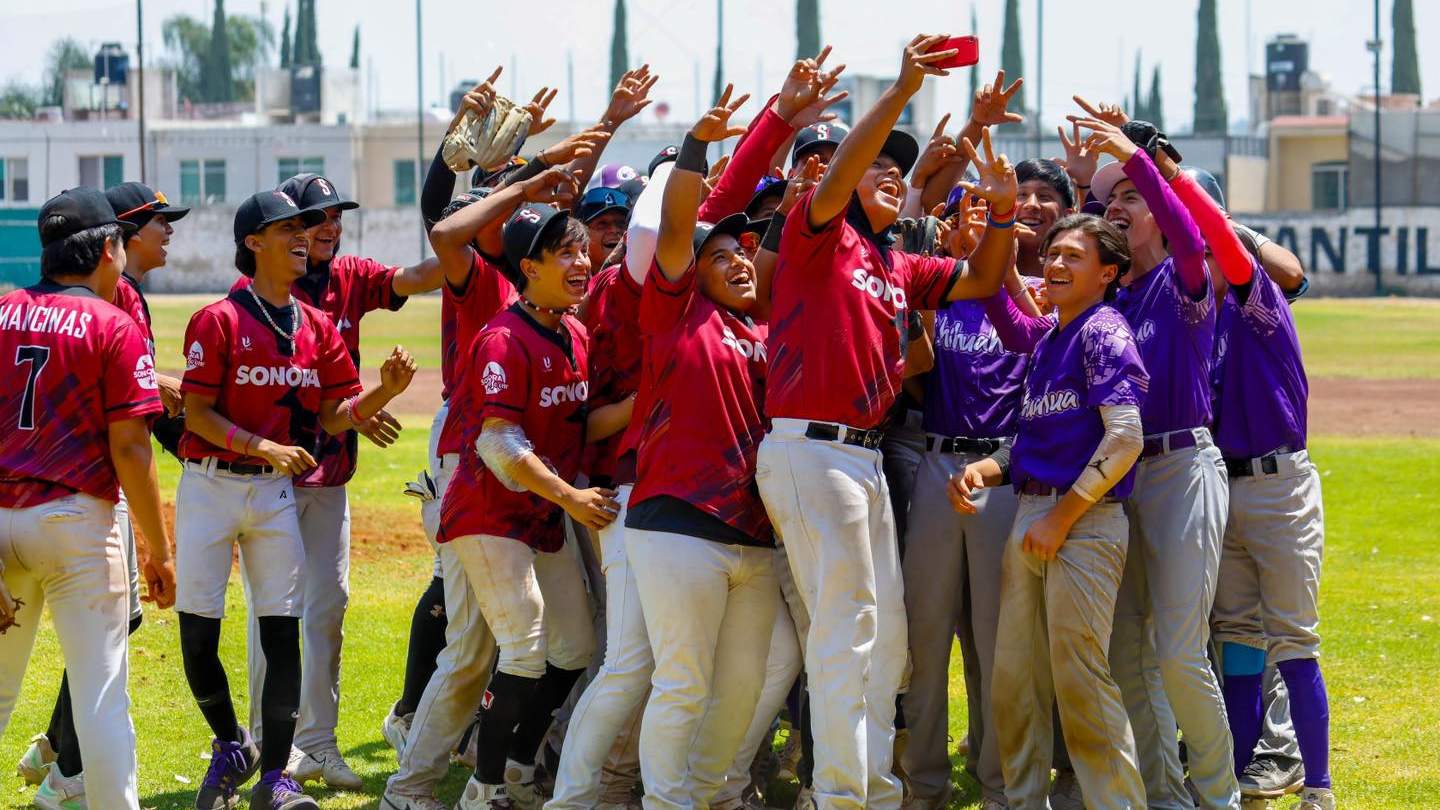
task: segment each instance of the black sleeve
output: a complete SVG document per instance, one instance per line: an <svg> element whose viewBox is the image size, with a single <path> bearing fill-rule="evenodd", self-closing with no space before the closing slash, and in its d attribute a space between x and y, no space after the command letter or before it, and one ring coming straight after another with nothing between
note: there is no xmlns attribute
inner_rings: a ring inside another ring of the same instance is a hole
<svg viewBox="0 0 1440 810"><path fill-rule="evenodd" d="M163 413L152 422L151 428L153 435L162 448L178 459L178 445L181 435L184 431L184 421L183 416L173 417Z"/></svg>
<svg viewBox="0 0 1440 810"><path fill-rule="evenodd" d="M450 202L453 196L456 175L443 161L443 145L437 151L425 178L420 199L420 208L427 233L438 222L444 209Z"/></svg>
<svg viewBox="0 0 1440 810"><path fill-rule="evenodd" d="M1002 473L1001 485L1011 485L1010 472L1011 451L1013 446L1013 439L1005 439L998 450L989 457L1000 466Z"/></svg>
<svg viewBox="0 0 1440 810"><path fill-rule="evenodd" d="M509 174L497 191L502 188L522 183L542 173L550 167L538 154L519 169Z"/></svg>

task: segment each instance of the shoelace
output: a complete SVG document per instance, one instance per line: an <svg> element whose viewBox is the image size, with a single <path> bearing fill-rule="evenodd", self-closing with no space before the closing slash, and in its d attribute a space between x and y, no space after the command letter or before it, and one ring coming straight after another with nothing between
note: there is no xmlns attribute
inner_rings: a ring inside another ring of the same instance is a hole
<svg viewBox="0 0 1440 810"><path fill-rule="evenodd" d="M215 740L212 745L212 760L201 786L233 791L234 775L243 771L246 766L243 744L226 742Z"/></svg>
<svg viewBox="0 0 1440 810"><path fill-rule="evenodd" d="M302 787L292 778L288 772L283 773L270 784L272 798L277 799L287 799L291 797L302 793Z"/></svg>

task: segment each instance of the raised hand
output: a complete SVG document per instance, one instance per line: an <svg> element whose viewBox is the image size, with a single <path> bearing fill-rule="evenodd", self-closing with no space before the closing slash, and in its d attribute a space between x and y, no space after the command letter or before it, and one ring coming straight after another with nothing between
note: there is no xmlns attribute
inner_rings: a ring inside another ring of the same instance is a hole
<svg viewBox="0 0 1440 810"><path fill-rule="evenodd" d="M789 73L776 101L776 113L793 127L802 128L818 122L834 120L838 114L826 111L833 105L848 96L848 91L828 95L846 66L842 64L829 71L824 71L824 64L832 49L828 45L813 59L798 59Z"/></svg>
<svg viewBox="0 0 1440 810"><path fill-rule="evenodd" d="M1092 134L1087 137L1084 143L1086 149L1111 155L1122 163L1126 162L1139 150L1138 146L1125 135L1118 125L1102 120L1081 116L1066 116L1073 124L1081 128L1092 130Z"/></svg>
<svg viewBox="0 0 1440 810"><path fill-rule="evenodd" d="M531 115L531 124L527 134L534 135L543 132L556 123L556 119L552 118L546 119L544 116L549 106L555 98L559 90L542 87L524 108Z"/></svg>
<svg viewBox="0 0 1440 810"><path fill-rule="evenodd" d="M1119 105L1111 104L1103 102L1095 106L1077 94L1071 97L1091 118L1110 123L1117 127L1122 126L1131 119Z"/></svg>
<svg viewBox="0 0 1440 810"><path fill-rule="evenodd" d="M814 188L819 182L823 174L824 166L819 160L817 156L812 154L806 157L805 161L797 171L792 172L780 204L777 209L779 213L788 214L803 194Z"/></svg>
<svg viewBox="0 0 1440 810"><path fill-rule="evenodd" d="M929 53L925 51L949 39L949 34L923 35L915 36L906 47L903 53L899 75L895 82L896 86L908 95L912 95L920 89L926 76L949 76L949 71L933 66L935 62L942 61L955 55L959 51L954 48Z"/></svg>
<svg viewBox="0 0 1440 810"><path fill-rule="evenodd" d="M541 151L538 156L547 166L562 166L580 158L587 157L602 149L611 137L613 133L599 127L593 127L576 133Z"/></svg>
<svg viewBox="0 0 1440 810"><path fill-rule="evenodd" d="M601 124L613 130L651 104L653 100L647 97L659 79L658 74L651 74L648 63L639 68L626 72L613 92L610 103L602 119Z"/></svg>
<svg viewBox="0 0 1440 810"><path fill-rule="evenodd" d="M1005 84L1005 70L998 70L994 83L978 88L973 99L970 115L971 121L980 126L988 126L1021 122L1025 120L1022 114L1007 111L1009 102L1023 85L1024 79L1019 77L1007 88Z"/></svg>
<svg viewBox="0 0 1440 810"><path fill-rule="evenodd" d="M929 180L960 153L954 138L944 132L951 117L948 112L942 118L936 127L925 149L917 160L911 175L911 185L916 188L923 188Z"/></svg>
<svg viewBox="0 0 1440 810"><path fill-rule="evenodd" d="M568 207L579 194L579 187L575 175L563 167L553 167L524 182L522 194L528 202L551 204L561 208Z"/></svg>
<svg viewBox="0 0 1440 810"><path fill-rule="evenodd" d="M974 183L962 181L959 185L990 203L991 210L1005 216L1013 211L1018 192L1018 185L1014 168L1004 154L994 155L989 128L982 131L983 159L968 138L962 140L963 149L979 175Z"/></svg>
<svg viewBox="0 0 1440 810"><path fill-rule="evenodd" d="M709 171L704 181L704 194L708 197L714 190L730 161L731 155L723 155L709 166Z"/></svg>
<svg viewBox="0 0 1440 810"><path fill-rule="evenodd" d="M728 84L715 105L702 116L691 129L690 135L698 140L709 143L745 134L745 127L735 127L730 125L730 118L751 96L747 93L732 101L733 85Z"/></svg>
<svg viewBox="0 0 1440 810"><path fill-rule="evenodd" d="M473 88L462 97L460 105L452 121L451 130L467 112L473 112L478 119L483 119L493 107L496 96L495 83L503 71L503 66L497 66L488 79Z"/></svg>
<svg viewBox="0 0 1440 810"><path fill-rule="evenodd" d="M411 382L417 369L417 364L411 355L402 347L397 345L381 366L380 373L380 386L393 397L406 390Z"/></svg>
<svg viewBox="0 0 1440 810"><path fill-rule="evenodd" d="M1072 133L1068 138L1064 126L1057 127L1061 143L1065 153L1065 158L1054 161L1065 169L1077 187L1088 188L1098 167L1099 152L1090 148L1088 140L1080 138L1079 123L1072 123Z"/></svg>

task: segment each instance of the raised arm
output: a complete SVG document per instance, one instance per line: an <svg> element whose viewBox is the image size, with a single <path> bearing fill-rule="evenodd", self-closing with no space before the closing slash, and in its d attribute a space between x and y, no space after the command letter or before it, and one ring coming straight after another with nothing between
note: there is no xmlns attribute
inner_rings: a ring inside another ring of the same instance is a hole
<svg viewBox="0 0 1440 810"><path fill-rule="evenodd" d="M522 184L506 187L455 212L431 229L430 242L445 270L445 275L452 285L459 287L466 281L473 260L472 243L480 231L497 222L509 217L522 201L550 201L557 198L573 199L577 188L575 178L563 169L554 168Z"/></svg>
<svg viewBox="0 0 1440 810"><path fill-rule="evenodd" d="M647 63L639 68L626 72L613 92L610 102L602 118L593 129L613 136L620 126L652 103L649 94L659 79L658 74L652 74ZM584 188L599 163L604 147L603 143L589 155L579 158L572 168L580 188Z"/></svg>
<svg viewBox="0 0 1440 810"><path fill-rule="evenodd" d="M1248 284L1252 278L1255 260L1244 247L1224 211L1199 185L1189 174L1180 171L1170 180L1170 187L1192 216L1206 242L1209 246L1227 282L1234 285Z"/></svg>
<svg viewBox="0 0 1440 810"><path fill-rule="evenodd" d="M928 49L944 41L948 35L918 35L905 47L899 76L857 123L838 148L809 205L809 227L816 230L842 213L865 172L877 158L885 141L911 97L920 89L927 75L947 76L948 72L932 65L956 54L955 48L927 54Z"/></svg>
<svg viewBox="0 0 1440 810"><path fill-rule="evenodd" d="M977 89L972 101L969 119L959 135L959 139L950 139L950 143L958 148L937 170L922 181L917 177L912 179L912 187L922 189L921 210L928 210L944 202L960 180L968 163L968 158L958 147L960 140L968 139L972 143L978 143L985 128L1002 124L1024 122L1024 116L1007 110L1009 102L1023 85L1023 78L1017 78L1009 87L1005 86L1005 72L1001 69L996 75L994 83L985 85Z"/></svg>
<svg viewBox="0 0 1440 810"><path fill-rule="evenodd" d="M745 130L730 125L730 118L748 98L748 93L732 101L733 86L727 86L716 105L703 116L686 136L664 190L660 227L655 250L655 261L667 278L673 281L682 278L695 262L692 243L706 177L701 171L708 144L739 134Z"/></svg>
<svg viewBox="0 0 1440 810"><path fill-rule="evenodd" d="M1019 192L1015 172L1005 155L995 156L987 128L982 132L983 160L976 152L970 141L962 142L963 149L979 171L976 183L965 182L961 184L968 191L986 200L990 206L989 224L948 295L948 300L987 298L1000 289L1005 273L1013 265L1014 250L1015 200Z"/></svg>
<svg viewBox="0 0 1440 810"><path fill-rule="evenodd" d="M984 301L987 316L1006 349L1015 353L1031 354L1041 338L1055 324L1045 317L1028 315L1020 311L1006 291L1002 290Z"/></svg>

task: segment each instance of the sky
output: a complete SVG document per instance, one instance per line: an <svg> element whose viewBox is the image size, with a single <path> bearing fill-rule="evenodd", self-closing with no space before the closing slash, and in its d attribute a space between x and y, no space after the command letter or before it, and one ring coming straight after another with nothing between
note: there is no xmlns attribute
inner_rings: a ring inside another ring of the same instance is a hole
<svg viewBox="0 0 1440 810"><path fill-rule="evenodd" d="M560 90L551 112L567 119L571 105L581 121L597 118L607 100L613 0L548 0L538 3L498 3L493 0L419 0L423 5L423 90L427 104L438 103L461 78L484 78L495 65L505 66L499 90L518 99L547 84ZM1075 110L1071 94L1118 102L1130 90L1137 50L1142 60L1143 86L1148 93L1152 65L1160 63L1167 124L1172 132L1187 131L1192 117L1197 0L1021 0L1021 20L1029 107L1035 99L1037 3L1044 2L1044 119L1050 126ZM1218 0L1225 94L1232 120L1247 115L1246 72L1262 72L1264 43L1277 33L1293 33L1309 41L1311 68L1329 76L1338 92L1355 95L1374 83L1366 41L1373 36L1373 10L1369 0ZM894 76L904 42L921 30L980 36L982 81L989 81L999 64L1004 0L973 0L979 30L970 31L971 0L820 0L822 37L851 73ZM697 95L708 100L716 54L715 3L710 0L627 0L631 63L649 62L662 78L653 96L670 107L670 120L691 121L697 116ZM414 109L416 94L415 3L405 0L318 0L319 43L326 65L347 65L354 26L361 26L362 86L375 89L375 108L390 110ZM0 80L40 81L46 51L55 39L69 34L89 46L117 39L133 55L136 36L136 0L0 0L4 19ZM777 89L795 54L792 0L724 0L726 76L741 90L767 96ZM209 22L215 0L144 0L147 63L166 56L160 32L163 19L182 12ZM969 78L962 69L934 82L939 105L962 116L968 107ZM1414 2L1418 42L1432 41L1440 31L1440 1ZM1440 97L1440 58L1421 51L1420 67L1427 98ZM1390 84L1390 0L1382 0L1382 87ZM228 0L228 14L261 14L262 0ZM278 33L286 0L264 0L264 11ZM573 66L574 98L568 90L567 56ZM655 120L653 106L641 120Z"/></svg>

